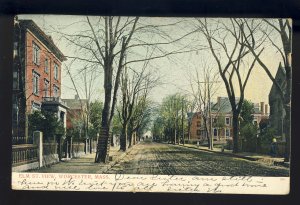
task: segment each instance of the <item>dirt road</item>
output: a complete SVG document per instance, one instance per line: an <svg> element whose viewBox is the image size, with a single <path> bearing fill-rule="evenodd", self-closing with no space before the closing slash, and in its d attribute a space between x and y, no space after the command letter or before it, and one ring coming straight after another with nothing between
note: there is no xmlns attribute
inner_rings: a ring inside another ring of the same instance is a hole
<svg viewBox="0 0 300 205"><path fill-rule="evenodd" d="M217 175L226 176L236 175L265 176L289 176L289 170L283 167L262 165L263 164L220 154L213 153L167 144L148 142L142 142L139 144L134 146L123 159L117 163L106 172L112 174L116 173L133 174L149 174L184 175L210 175L219 176Z"/></svg>

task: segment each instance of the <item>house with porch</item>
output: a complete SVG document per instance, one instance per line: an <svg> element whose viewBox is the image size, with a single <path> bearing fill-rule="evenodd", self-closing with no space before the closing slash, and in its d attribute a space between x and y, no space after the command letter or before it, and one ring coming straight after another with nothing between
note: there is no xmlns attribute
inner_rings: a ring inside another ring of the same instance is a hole
<svg viewBox="0 0 300 205"><path fill-rule="evenodd" d="M68 107L61 99L61 63L67 59L56 45L51 37L44 32L33 20L19 20L16 16L14 24L14 37L13 90L12 131L13 157L13 168L19 165L26 165L17 170L30 168L29 163L36 161L38 151L31 133L28 133L28 115L32 113L36 110L46 110L54 113L60 121L62 121L66 128L66 116ZM35 164L30 167L33 168Z"/></svg>
<svg viewBox="0 0 300 205"><path fill-rule="evenodd" d="M209 123L211 123L212 133L213 138L216 143L225 143L227 140L232 139L232 131L233 133L232 120L233 116L230 102L228 97L217 97L217 103L211 103L211 121L208 117L207 122L207 127L209 130ZM203 117L201 116L201 112L196 112L192 118L191 123L191 139L194 139L204 143L207 139L207 132L204 123ZM259 126L260 121L268 118L269 115L268 110L269 106L263 102L254 104L253 123Z"/></svg>

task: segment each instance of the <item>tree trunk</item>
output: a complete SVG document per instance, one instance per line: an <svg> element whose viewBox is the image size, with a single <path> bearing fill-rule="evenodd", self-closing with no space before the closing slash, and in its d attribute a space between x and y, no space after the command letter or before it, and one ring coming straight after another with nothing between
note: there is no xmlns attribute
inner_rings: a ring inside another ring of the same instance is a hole
<svg viewBox="0 0 300 205"><path fill-rule="evenodd" d="M128 135L128 139L129 143L128 147L131 147L133 144L133 135L132 137L133 133L130 131Z"/></svg>
<svg viewBox="0 0 300 205"><path fill-rule="evenodd" d="M174 133L174 144L176 144L177 133L176 128L176 124L175 122Z"/></svg>
<svg viewBox="0 0 300 205"><path fill-rule="evenodd" d="M207 126L207 121L205 118L204 123L205 131L207 139L208 145L209 150L211 148L211 144L210 141L211 143L209 133Z"/></svg>
<svg viewBox="0 0 300 205"><path fill-rule="evenodd" d="M133 145L136 145L137 143L137 132L134 132L133 135Z"/></svg>
<svg viewBox="0 0 300 205"><path fill-rule="evenodd" d="M188 122L188 143L190 143L191 131L191 122Z"/></svg>
<svg viewBox="0 0 300 205"><path fill-rule="evenodd" d="M100 135L98 140L97 149L95 160L96 163L100 163L101 162L106 163L108 162L110 143L109 132L109 128L107 127L101 127Z"/></svg>
<svg viewBox="0 0 300 205"><path fill-rule="evenodd" d="M114 143L114 139L113 138L114 134L112 132L110 138L111 138L110 141L110 145L114 147L115 146Z"/></svg>
<svg viewBox="0 0 300 205"><path fill-rule="evenodd" d="M209 123L209 131L210 143L210 147L209 145L210 150L213 150L213 143L214 143L213 139L214 141L212 131L211 117L210 116Z"/></svg>
<svg viewBox="0 0 300 205"><path fill-rule="evenodd" d="M104 84L105 96L104 105L102 113L102 118L100 134L97 146L97 150L95 160L96 163L104 162L104 163L108 162L109 151L110 145L110 138L109 134L110 128L110 120L109 122L110 117L109 115L110 111L112 84L112 77L111 62L109 65L105 65L104 80Z"/></svg>
<svg viewBox="0 0 300 205"><path fill-rule="evenodd" d="M238 118L239 114L237 112L233 112L232 124L233 130L233 153L238 153L239 151L239 145L238 143L239 139L238 141L239 135L239 123ZM225 134L226 136L226 133Z"/></svg>
<svg viewBox="0 0 300 205"><path fill-rule="evenodd" d="M120 138L120 150L125 151L126 151L127 147L127 124L125 124L124 126L123 124L122 132Z"/></svg>

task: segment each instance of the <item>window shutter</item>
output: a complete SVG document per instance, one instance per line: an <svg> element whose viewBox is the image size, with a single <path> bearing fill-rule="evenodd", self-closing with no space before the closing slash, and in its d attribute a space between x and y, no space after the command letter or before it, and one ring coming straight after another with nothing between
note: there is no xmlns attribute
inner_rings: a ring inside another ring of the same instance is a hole
<svg viewBox="0 0 300 205"><path fill-rule="evenodd" d="M35 44L33 42L32 46L33 44L32 48L33 48L32 52L33 50L32 55L32 60L34 64L35 60Z"/></svg>
<svg viewBox="0 0 300 205"><path fill-rule="evenodd" d="M33 73L32 84L32 93L35 93L35 86L34 79L34 75Z"/></svg>
<svg viewBox="0 0 300 205"><path fill-rule="evenodd" d="M39 81L39 76L37 76L37 92L38 96L40 92L39 86L40 88Z"/></svg>
<svg viewBox="0 0 300 205"><path fill-rule="evenodd" d="M37 48L37 64L40 65L40 50L41 49Z"/></svg>

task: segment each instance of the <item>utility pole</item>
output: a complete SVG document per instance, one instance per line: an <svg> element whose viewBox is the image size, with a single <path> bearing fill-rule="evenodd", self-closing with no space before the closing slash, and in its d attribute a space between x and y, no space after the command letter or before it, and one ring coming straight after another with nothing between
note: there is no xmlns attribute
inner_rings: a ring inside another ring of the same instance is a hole
<svg viewBox="0 0 300 205"><path fill-rule="evenodd" d="M208 103L207 108L203 108L206 109L208 109L208 113L209 127L207 135L210 137L209 139L210 144L209 149L212 150L213 150L213 139L212 128L212 124L211 107L211 99L210 84L217 83L221 82L219 81L214 81L210 82L209 77L207 77L207 81L202 81L197 83L204 83L205 85L205 90L207 85L207 99Z"/></svg>

